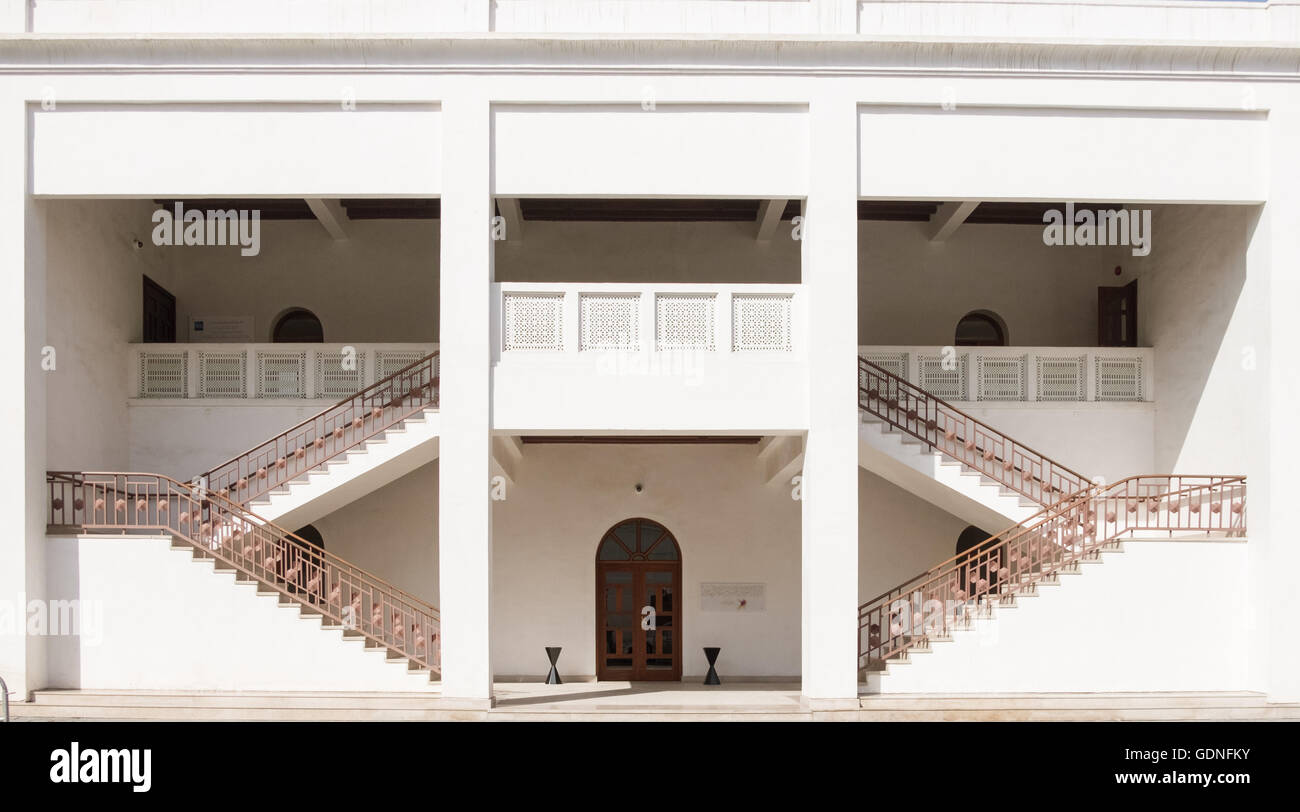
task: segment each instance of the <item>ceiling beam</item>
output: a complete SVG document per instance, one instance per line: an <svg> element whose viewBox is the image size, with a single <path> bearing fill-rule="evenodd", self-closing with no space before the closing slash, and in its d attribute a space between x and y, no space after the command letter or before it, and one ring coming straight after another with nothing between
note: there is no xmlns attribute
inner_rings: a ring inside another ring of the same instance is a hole
<svg viewBox="0 0 1300 812"><path fill-rule="evenodd" d="M767 199L761 201L756 219L758 224L756 240L760 242L770 242L780 223L787 204L787 199Z"/></svg>
<svg viewBox="0 0 1300 812"><path fill-rule="evenodd" d="M929 239L933 242L943 242L947 240L978 206L981 201L973 200L962 200L964 201L947 202L942 205L931 218Z"/></svg>
<svg viewBox="0 0 1300 812"><path fill-rule="evenodd" d="M522 240L524 236L524 222L518 198L497 197L496 203L498 210L506 223L506 240Z"/></svg>
<svg viewBox="0 0 1300 812"><path fill-rule="evenodd" d="M335 241L345 241L349 239L346 226L350 221L345 211L337 199L306 198L306 203L321 224Z"/></svg>

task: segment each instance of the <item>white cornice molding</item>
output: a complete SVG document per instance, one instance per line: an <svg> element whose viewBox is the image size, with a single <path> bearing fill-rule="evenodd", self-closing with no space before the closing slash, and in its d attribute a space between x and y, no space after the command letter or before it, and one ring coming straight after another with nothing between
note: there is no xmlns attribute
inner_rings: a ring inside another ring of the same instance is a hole
<svg viewBox="0 0 1300 812"><path fill-rule="evenodd" d="M108 36L0 35L0 72L259 73L469 73L473 74L570 73L635 73L865 76L869 75L1002 74L1216 78L1242 77L1293 80L1300 78L1300 42L1229 42L1023 39L824 36L739 37L671 36L528 36L471 34L426 36L390 35Z"/></svg>

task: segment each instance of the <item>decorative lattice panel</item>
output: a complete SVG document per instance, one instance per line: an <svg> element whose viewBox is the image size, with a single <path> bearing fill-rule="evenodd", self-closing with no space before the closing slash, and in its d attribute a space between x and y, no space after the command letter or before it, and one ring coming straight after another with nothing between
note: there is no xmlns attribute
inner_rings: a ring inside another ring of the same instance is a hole
<svg viewBox="0 0 1300 812"><path fill-rule="evenodd" d="M417 362L427 354L419 351L380 350L376 352L376 380L382 380Z"/></svg>
<svg viewBox="0 0 1300 812"><path fill-rule="evenodd" d="M1086 356L1068 357L1049 357L1039 356L1036 362L1036 376L1037 400L1042 401L1082 401L1086 399Z"/></svg>
<svg viewBox="0 0 1300 812"><path fill-rule="evenodd" d="M260 398L306 398L305 378L306 374L306 352L258 352L257 357L257 389L256 396Z"/></svg>
<svg viewBox="0 0 1300 812"><path fill-rule="evenodd" d="M188 360L185 350L172 352L140 352L139 357L139 387L138 396L142 398L187 398Z"/></svg>
<svg viewBox="0 0 1300 812"><path fill-rule="evenodd" d="M640 318L639 314L640 294L580 294L580 318L581 338L580 349L585 350L636 350L640 348Z"/></svg>
<svg viewBox="0 0 1300 812"><path fill-rule="evenodd" d="M503 305L504 332L503 341L503 350L563 350L563 294L505 293Z"/></svg>
<svg viewBox="0 0 1300 812"><path fill-rule="evenodd" d="M736 352L751 351L792 351L792 297L787 294L735 294L732 300L732 350Z"/></svg>
<svg viewBox="0 0 1300 812"><path fill-rule="evenodd" d="M897 353L863 353L862 358L904 380L908 379L909 354L904 352Z"/></svg>
<svg viewBox="0 0 1300 812"><path fill-rule="evenodd" d="M1139 401L1144 400L1142 368L1142 359L1138 357L1111 358L1098 356L1095 360L1096 390L1096 401Z"/></svg>
<svg viewBox="0 0 1300 812"><path fill-rule="evenodd" d="M968 359L967 355L961 355L947 362L944 356L918 356L918 385L938 397L947 400L965 400L967 391Z"/></svg>
<svg viewBox="0 0 1300 812"><path fill-rule="evenodd" d="M316 355L315 382L317 396L342 400L364 388L364 378L365 358L364 353L340 351L336 352L321 352Z"/></svg>
<svg viewBox="0 0 1300 812"><path fill-rule="evenodd" d="M199 367L198 396L202 398L246 398L247 372L247 356L245 352L199 352L198 359Z"/></svg>
<svg viewBox="0 0 1300 812"><path fill-rule="evenodd" d="M1024 401L1027 396L1027 357L988 357L981 355L977 361L977 384L976 401Z"/></svg>
<svg viewBox="0 0 1300 812"><path fill-rule="evenodd" d="M657 294L656 299L656 347L660 350L678 350L687 349L711 351L715 349L715 330L716 296L712 294Z"/></svg>

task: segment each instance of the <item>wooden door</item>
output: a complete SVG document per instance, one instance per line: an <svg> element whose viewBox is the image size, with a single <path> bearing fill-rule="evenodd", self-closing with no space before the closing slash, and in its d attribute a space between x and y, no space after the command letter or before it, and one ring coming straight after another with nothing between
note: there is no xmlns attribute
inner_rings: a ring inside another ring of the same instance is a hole
<svg viewBox="0 0 1300 812"><path fill-rule="evenodd" d="M1137 280L1133 281L1124 286L1098 287L1098 346L1109 347L1114 346L1137 347Z"/></svg>
<svg viewBox="0 0 1300 812"><path fill-rule="evenodd" d="M680 680L682 667L682 603L680 551L674 538L662 525L643 519L632 519L615 526L604 537L598 551L596 571L596 623L597 679L602 680Z"/></svg>
<svg viewBox="0 0 1300 812"><path fill-rule="evenodd" d="M176 302L175 297L147 276L143 276L143 320L142 341L148 343L172 343L176 341Z"/></svg>

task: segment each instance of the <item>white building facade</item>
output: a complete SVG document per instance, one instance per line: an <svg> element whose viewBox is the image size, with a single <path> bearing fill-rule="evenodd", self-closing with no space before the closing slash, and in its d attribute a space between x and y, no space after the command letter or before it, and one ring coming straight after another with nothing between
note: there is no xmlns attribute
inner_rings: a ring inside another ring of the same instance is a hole
<svg viewBox="0 0 1300 812"><path fill-rule="evenodd" d="M514 0L251 2L0 2L0 150L8 380L2 513L21 529L0 544L0 592L10 619L0 638L0 674L21 698L46 689L417 691L487 709L502 682L543 678L552 646L565 680L704 680L712 647L724 682L796 682L811 709L855 709L865 693L1256 691L1277 702L1300 702L1300 648L1286 613L1300 554L1292 527L1298 372L1288 329L1300 285L1300 3L785 0ZM75 632L51 628L68 605L81 615Z"/></svg>

